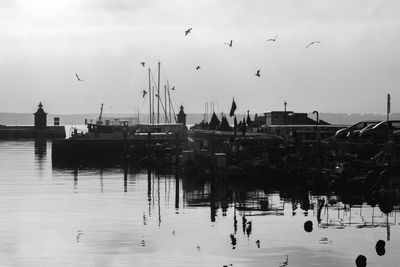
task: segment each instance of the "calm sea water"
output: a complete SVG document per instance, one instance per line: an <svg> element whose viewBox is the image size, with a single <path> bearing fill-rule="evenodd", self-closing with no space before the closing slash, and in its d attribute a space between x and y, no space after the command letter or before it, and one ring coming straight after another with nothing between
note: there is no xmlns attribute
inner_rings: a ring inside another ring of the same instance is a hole
<svg viewBox="0 0 400 267"><path fill-rule="evenodd" d="M285 192L278 192L252 182L235 182L223 178L203 179L193 176L180 176L171 171L138 170L129 165L98 168L63 168L52 166L50 142L18 141L0 141L0 266L355 266L355 258L360 254L366 255L368 266L397 266L400 261L400 234L397 211L387 217L380 212L379 208L372 208L366 205L348 207L333 197L315 196L299 189ZM386 254L378 257L374 246L379 239L386 241ZM317 220L318 200L323 199L330 203L329 207L321 209L321 224ZM304 223L309 220L313 222L313 232L304 231Z"/></svg>

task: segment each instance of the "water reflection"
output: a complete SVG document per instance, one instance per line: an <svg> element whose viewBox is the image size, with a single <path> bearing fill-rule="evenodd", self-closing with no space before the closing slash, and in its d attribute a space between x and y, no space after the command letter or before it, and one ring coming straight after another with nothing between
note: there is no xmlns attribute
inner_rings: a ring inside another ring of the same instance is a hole
<svg viewBox="0 0 400 267"><path fill-rule="evenodd" d="M0 143L0 211L6 215L0 222L0 265L9 266L222 266L340 266L354 266L357 255L364 255L368 260L368 266L395 266L400 260L400 256L396 251L400 248L399 229L397 221L398 206L394 205L392 211L386 215L380 208L379 199L371 207L364 196L355 201L339 193L334 194L323 190L316 191L306 186L277 186L258 177L232 179L223 175L183 175L172 170L140 169L130 163L121 165L53 167L50 160L51 148L40 149L33 141ZM313 222L313 230L309 234L303 230L305 221ZM37 179L39 164L46 174L48 179Z"/></svg>
<svg viewBox="0 0 400 267"><path fill-rule="evenodd" d="M47 145L47 141L48 140L39 138L34 140L34 150L35 160L35 164L37 167L39 177L42 178L45 170L46 164Z"/></svg>
<svg viewBox="0 0 400 267"><path fill-rule="evenodd" d="M313 195L312 192L299 188L293 188L285 190L274 188L260 188L255 184L238 181L230 181L224 177L215 177L183 176L178 172L164 173L149 169L145 171L147 175L147 187L146 199L148 206L148 215L151 216L153 211L156 211L158 227L162 225L162 209L169 205L170 199L170 192L174 191L173 207L178 215L180 209L204 207L209 207L210 222L215 224L218 216L226 217L231 208L233 214L232 227L236 236L238 225L238 217L241 218L242 232L248 237L252 234L253 222L247 218L251 216L283 216L289 212L293 216L300 216L309 217L310 211L317 222L318 227L324 228L343 229L347 227L366 228L387 227L387 240L390 240L390 225L397 225L397 218L398 206L392 206L390 213L377 212L375 208L363 203L357 205L345 203L340 195L334 196ZM129 193L129 185L135 183L135 176L142 172L127 164L118 167L105 169L101 168L97 173L100 181L100 190L102 194L106 190L104 180L104 170L110 171L121 172L122 192ZM76 166L73 170L73 186L75 194L79 192L78 185L79 175L87 176L88 171L92 176L95 169L83 169ZM311 232L313 227L312 219L308 219L304 225L304 231Z"/></svg>
<svg viewBox="0 0 400 267"><path fill-rule="evenodd" d="M357 255L362 254L368 257L368 264L379 265L379 261L393 262L400 257L385 249L385 238L390 241L391 247L399 248L397 217L398 207L389 201L390 213L383 213L379 203L370 206L364 197L356 201L340 194L314 192L309 188L300 186L280 187L257 178L244 180L232 179L223 175L184 175L174 170L140 169L129 163L111 166L93 166L53 167L53 178L49 183L52 188L39 198L56 199L57 209L62 208L58 216L71 218L73 225L57 228L59 235L63 236L68 228L69 242L79 243L82 255L88 252L98 255L118 255L125 258L126 262L108 263L117 266L126 266L135 261L128 257L133 250L135 257L148 259L137 264L145 267L149 261L155 266L163 266L160 255L171 260L171 266L178 265L181 259L188 265L195 265L214 266L222 266L231 260L234 266L260 266L265 263L269 266L289 266L298 261L297 266L321 265L330 266L353 266ZM43 169L49 168L46 158L46 148L40 149L35 143L35 163ZM27 223L34 218L42 218L43 214L54 209L37 204L41 211L32 215L24 211L11 215L27 213ZM204 265L197 255L205 256L211 260ZM367 239L363 236L373 236L376 240ZM356 247L359 251L351 251L351 246ZM54 229L55 225L48 225L49 229ZM47 187L38 187L37 192ZM348 238L350 234L359 238ZM368 230L372 235L364 235Z"/></svg>

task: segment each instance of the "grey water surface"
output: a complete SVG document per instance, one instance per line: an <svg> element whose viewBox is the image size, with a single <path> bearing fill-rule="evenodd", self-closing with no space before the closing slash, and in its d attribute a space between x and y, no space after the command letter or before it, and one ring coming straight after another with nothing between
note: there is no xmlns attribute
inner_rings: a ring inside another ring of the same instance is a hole
<svg viewBox="0 0 400 267"><path fill-rule="evenodd" d="M0 266L324 266L355 266L355 258L361 254L367 257L368 266L396 266L400 259L400 236L397 209L386 217L377 207L371 208L367 204L349 207L333 196L319 196L300 190L283 192L269 189L264 186L244 181L235 182L221 178L209 179L199 178L195 175L178 175L174 169L158 170L139 169L130 163L115 166L89 167L80 166L66 167L53 166L51 158L51 141L0 141ZM386 241L386 252L382 257L376 254L375 245L378 240ZM317 219L318 203L323 198L329 205L320 210L320 224ZM313 223L312 232L306 232L303 225L307 220Z"/></svg>

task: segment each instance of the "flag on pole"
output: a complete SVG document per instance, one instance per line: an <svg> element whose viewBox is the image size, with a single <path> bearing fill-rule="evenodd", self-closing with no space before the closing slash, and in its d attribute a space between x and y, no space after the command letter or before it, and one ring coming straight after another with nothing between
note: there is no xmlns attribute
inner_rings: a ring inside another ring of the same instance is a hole
<svg viewBox="0 0 400 267"><path fill-rule="evenodd" d="M233 98L233 100L229 115L231 118L233 116L235 111L237 107L235 102Z"/></svg>

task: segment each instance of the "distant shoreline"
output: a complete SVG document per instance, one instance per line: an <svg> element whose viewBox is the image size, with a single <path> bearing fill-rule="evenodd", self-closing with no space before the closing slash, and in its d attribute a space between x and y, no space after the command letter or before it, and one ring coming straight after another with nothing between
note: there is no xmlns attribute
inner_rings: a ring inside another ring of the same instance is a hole
<svg viewBox="0 0 400 267"><path fill-rule="evenodd" d="M386 120L386 114L377 114L365 113L367 114L355 113L350 114L344 113L320 113L319 118L331 124L337 124L350 125L363 120ZM12 113L0 112L0 125L15 126L25 126L33 125L33 113ZM47 119L47 125L53 125L54 117L60 117L60 125L75 125L84 124L84 119L96 119L99 114L89 114L48 114ZM195 124L201 122L205 115L198 113L187 113L187 124ZM131 117L136 115L125 113L116 114L118 113L110 113L103 116L118 117ZM144 114L140 116L140 122L148 122L148 114ZM400 119L400 113L390 114L390 119ZM233 125L233 118L227 115L228 122ZM308 117L313 118L313 120L315 116L309 112ZM237 118L242 119L243 115L238 113ZM164 117L160 115L160 122L164 122Z"/></svg>

